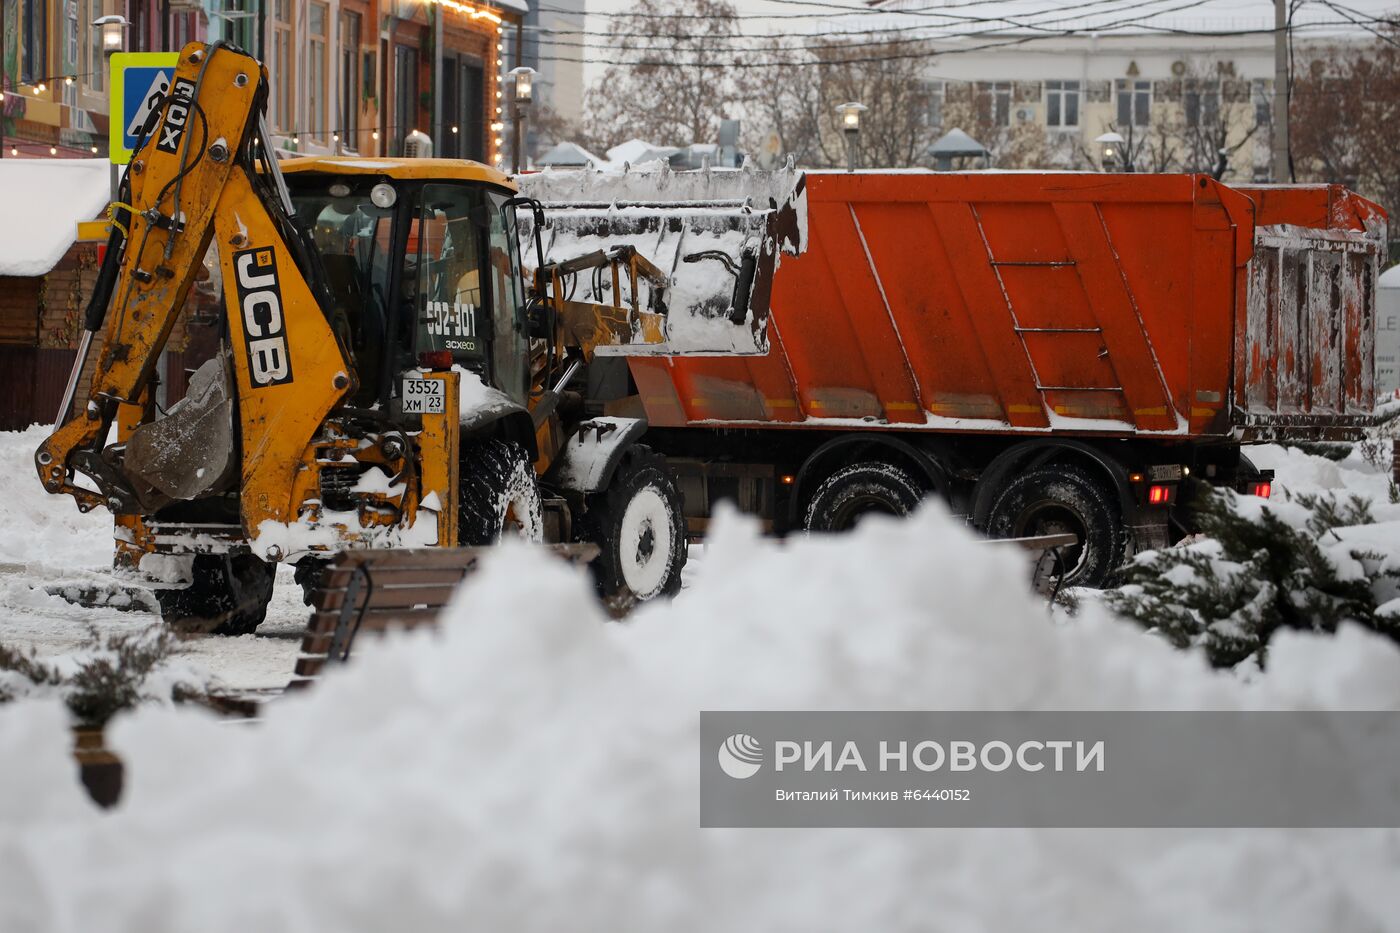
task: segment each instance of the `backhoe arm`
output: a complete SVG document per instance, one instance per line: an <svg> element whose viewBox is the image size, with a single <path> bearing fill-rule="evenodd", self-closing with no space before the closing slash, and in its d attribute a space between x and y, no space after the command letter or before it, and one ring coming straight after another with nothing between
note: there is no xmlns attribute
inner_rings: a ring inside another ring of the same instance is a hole
<svg viewBox="0 0 1400 933"><path fill-rule="evenodd" d="M292 477L304 449L328 411L351 387L350 367L300 267L310 266L291 221L291 205L263 136L268 76L256 60L223 43L192 43L183 50L168 93L149 126L149 136L136 150L120 194L129 228L114 234L86 325L89 333L105 332L85 409L70 414L66 402L55 431L36 452L36 467L48 492L72 494L83 512L102 504L118 514L141 515L155 511L143 488L123 466L123 448L104 446L120 405L139 405L211 240L215 240L220 255L229 321L230 355L236 385L243 513L250 531L266 518L287 521ZM75 483L78 472L87 475L100 490L96 493ZM298 339L308 348L304 359L294 359ZM80 355L73 384L85 364Z"/></svg>
<svg viewBox="0 0 1400 933"><path fill-rule="evenodd" d="M137 404L146 389L212 236L214 208L234 166L233 152L247 137L254 112L254 96L263 79L256 61L222 49L210 56L202 45L190 45L182 55L156 126L134 157L123 184L130 226L104 260L119 265L108 306L89 315L88 328L93 331L106 328L85 411L60 413L60 426L35 454L40 476L48 492L72 494L84 511L105 503L116 513L140 510L129 485L101 451L119 403ZM102 491L100 496L73 483L75 469L89 475ZM218 88L218 106L208 109L202 105L210 88Z"/></svg>

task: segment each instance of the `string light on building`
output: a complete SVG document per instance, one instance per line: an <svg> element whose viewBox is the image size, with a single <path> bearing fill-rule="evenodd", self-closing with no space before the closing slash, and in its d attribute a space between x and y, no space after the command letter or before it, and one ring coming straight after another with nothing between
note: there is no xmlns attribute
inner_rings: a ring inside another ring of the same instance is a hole
<svg viewBox="0 0 1400 933"><path fill-rule="evenodd" d="M484 19L498 26L502 23L502 18L492 10L453 0L428 0L426 1L453 11L469 16L474 19Z"/></svg>

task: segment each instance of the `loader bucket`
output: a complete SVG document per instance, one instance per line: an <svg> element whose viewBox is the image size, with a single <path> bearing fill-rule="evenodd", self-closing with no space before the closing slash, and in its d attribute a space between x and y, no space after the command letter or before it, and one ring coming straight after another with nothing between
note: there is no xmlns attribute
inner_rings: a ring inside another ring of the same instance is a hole
<svg viewBox="0 0 1400 933"><path fill-rule="evenodd" d="M545 212L540 238L545 263L567 266L570 259L630 246L669 278L663 295L637 295L640 302L665 314L665 341L601 347L598 352L616 355L753 355L767 353L767 327L773 279L783 254L796 255L804 251L806 238L805 179L799 171L710 170L673 172L662 165L658 171L548 171L516 177L523 194L540 202ZM621 305L632 296L610 294L615 284L610 276L580 272L568 283L567 300ZM520 212L521 254L527 267L536 262L534 221Z"/></svg>

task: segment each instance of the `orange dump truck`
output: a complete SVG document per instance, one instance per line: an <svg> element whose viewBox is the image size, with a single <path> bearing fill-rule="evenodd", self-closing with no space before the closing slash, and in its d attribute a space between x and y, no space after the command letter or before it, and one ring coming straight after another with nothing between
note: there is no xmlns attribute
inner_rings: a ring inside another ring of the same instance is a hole
<svg viewBox="0 0 1400 933"><path fill-rule="evenodd" d="M615 388L607 413L646 415L649 444L664 452L680 477L692 530L701 530L713 504L727 498L770 522L774 531L844 529L869 511L903 514L934 494L993 536L1019 536L1068 531L1080 538L1066 583L1100 584L1131 549L1162 545L1171 538L1179 483L1187 476L1267 496L1269 480L1240 453L1243 442L1353 437L1372 417L1375 283L1385 242L1385 214L1374 204L1336 186L1233 189L1201 175L831 173L806 175L806 226L801 254L784 257L773 279L767 355L634 357L626 360L627 378L590 379Z"/></svg>

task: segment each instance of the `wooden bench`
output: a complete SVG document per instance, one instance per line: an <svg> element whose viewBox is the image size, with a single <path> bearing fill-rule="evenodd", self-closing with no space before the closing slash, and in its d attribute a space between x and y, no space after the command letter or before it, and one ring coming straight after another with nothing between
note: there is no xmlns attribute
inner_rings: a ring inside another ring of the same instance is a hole
<svg viewBox="0 0 1400 933"><path fill-rule="evenodd" d="M313 596L312 613L289 689L305 687L328 665L348 660L355 637L362 631L382 632L390 628L410 629L435 623L440 610L448 603L460 582L478 568L480 559L492 549L486 547L356 550L341 553L328 565ZM589 562L597 556L599 548L592 544L551 545L547 550L575 563Z"/></svg>

